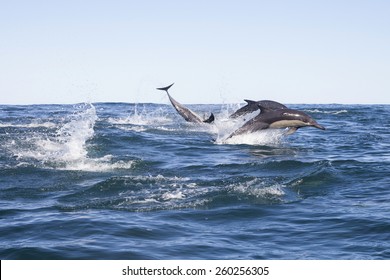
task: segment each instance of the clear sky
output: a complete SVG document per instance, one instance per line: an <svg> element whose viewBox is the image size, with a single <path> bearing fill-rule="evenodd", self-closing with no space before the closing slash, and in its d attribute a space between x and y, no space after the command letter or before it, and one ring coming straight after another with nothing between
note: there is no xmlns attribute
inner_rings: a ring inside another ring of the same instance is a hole
<svg viewBox="0 0 390 280"><path fill-rule="evenodd" d="M74 103L83 102L139 102L168 103L166 95L154 89L176 82L170 93L181 103L237 103L245 99L270 99L285 103L390 103L390 1L296 0L249 1L245 0L143 1L90 0L40 1L0 0L0 104Z"/></svg>

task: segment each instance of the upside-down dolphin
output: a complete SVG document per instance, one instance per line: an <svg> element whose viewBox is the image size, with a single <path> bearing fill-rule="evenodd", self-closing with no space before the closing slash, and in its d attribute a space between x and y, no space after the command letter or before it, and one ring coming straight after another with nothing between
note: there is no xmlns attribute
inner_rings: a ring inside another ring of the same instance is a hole
<svg viewBox="0 0 390 280"><path fill-rule="evenodd" d="M260 130L271 128L289 128L287 134L292 134L298 129L302 127L310 126L315 127L319 129L325 130L325 127L319 124L311 117L302 111L290 109L282 109L263 111L260 104L259 106L261 111L259 115L248 121L241 127L231 134L227 139L228 139L234 136L241 135L247 133L251 133Z"/></svg>
<svg viewBox="0 0 390 280"><path fill-rule="evenodd" d="M234 119L239 117L256 111L260 109L261 106L262 113L263 112L275 110L282 109L286 109L288 108L284 105L275 101L267 100L255 101L244 99L244 101L248 103L247 104L239 109L229 116L229 118L233 118Z"/></svg>
<svg viewBox="0 0 390 280"><path fill-rule="evenodd" d="M212 112L210 116L208 119L204 120L198 115L178 102L170 95L168 91L169 89L174 83L166 87L158 88L156 89L166 91L167 94L171 103L176 110L187 122L200 123L212 123L215 119L213 114Z"/></svg>

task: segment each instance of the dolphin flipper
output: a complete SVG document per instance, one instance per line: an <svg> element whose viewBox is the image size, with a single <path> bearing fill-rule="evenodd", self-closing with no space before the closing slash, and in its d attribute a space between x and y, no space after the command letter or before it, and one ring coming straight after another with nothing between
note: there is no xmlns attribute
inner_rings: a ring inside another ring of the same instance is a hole
<svg viewBox="0 0 390 280"><path fill-rule="evenodd" d="M288 129L285 133L285 135L290 135L294 133L298 130L298 127L292 127L288 128Z"/></svg>

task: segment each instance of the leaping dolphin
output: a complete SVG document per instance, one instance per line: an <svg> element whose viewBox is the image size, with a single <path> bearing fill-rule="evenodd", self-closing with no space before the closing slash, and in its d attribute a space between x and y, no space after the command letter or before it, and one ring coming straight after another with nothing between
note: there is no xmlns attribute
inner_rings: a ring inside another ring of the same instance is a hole
<svg viewBox="0 0 390 280"><path fill-rule="evenodd" d="M227 139L228 139L234 136L241 135L247 133L251 133L260 130L271 128L290 128L286 134L292 134L298 129L302 127L310 126L315 127L319 129L325 130L325 127L319 124L311 117L305 113L301 111L290 109L278 109L276 110L269 110L265 112L263 111L258 115L252 119L248 121L241 127L231 134Z"/></svg>
<svg viewBox="0 0 390 280"><path fill-rule="evenodd" d="M165 87L159 88L156 89L166 91L167 94L171 103L176 110L187 122L200 123L211 123L213 122L215 118L212 112L210 116L208 119L204 120L197 114L191 110L187 108L178 102L170 95L168 91L171 86L173 86L174 82L170 85Z"/></svg>
<svg viewBox="0 0 390 280"><path fill-rule="evenodd" d="M264 112L281 109L286 109L288 108L284 105L275 101L267 100L255 101L244 99L244 101L248 103L247 104L239 109L228 117L231 118L237 118L244 115L254 112L260 109Z"/></svg>

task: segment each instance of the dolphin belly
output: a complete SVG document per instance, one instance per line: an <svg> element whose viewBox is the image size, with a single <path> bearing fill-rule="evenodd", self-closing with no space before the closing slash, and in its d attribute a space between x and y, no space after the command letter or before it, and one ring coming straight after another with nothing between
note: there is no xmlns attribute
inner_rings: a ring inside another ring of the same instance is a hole
<svg viewBox="0 0 390 280"><path fill-rule="evenodd" d="M302 121L298 120L279 120L281 121L276 121L270 124L269 128L279 128L296 127L300 127L307 126L307 124Z"/></svg>
<svg viewBox="0 0 390 280"><path fill-rule="evenodd" d="M176 110L187 122L201 123L204 121L198 115L178 102L168 94L168 96L170 100L171 103Z"/></svg>

